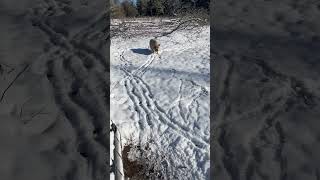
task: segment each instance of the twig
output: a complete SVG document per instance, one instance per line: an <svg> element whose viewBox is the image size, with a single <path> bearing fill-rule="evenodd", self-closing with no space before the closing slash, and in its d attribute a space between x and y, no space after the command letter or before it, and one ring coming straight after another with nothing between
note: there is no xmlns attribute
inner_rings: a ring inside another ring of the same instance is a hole
<svg viewBox="0 0 320 180"><path fill-rule="evenodd" d="M48 113L43 113L43 112L45 108L45 106L43 107L37 112L31 115L31 119L32 119L36 116L42 114L50 114Z"/></svg>
<svg viewBox="0 0 320 180"><path fill-rule="evenodd" d="M14 72L14 68L4 63L0 63L0 74L4 74L2 73L5 71L3 67L4 66L10 69L7 73L8 74L10 74L13 70Z"/></svg>
<svg viewBox="0 0 320 180"><path fill-rule="evenodd" d="M20 118L22 117L23 109L24 106L28 101L32 99L32 96L28 98L21 106L20 111L20 116L19 114Z"/></svg>
<svg viewBox="0 0 320 180"><path fill-rule="evenodd" d="M26 124L35 118L36 116L41 115L47 115L51 113L46 113L42 111L44 111L46 106L45 106L43 107L38 111L36 112L31 115L30 119L25 120L23 123Z"/></svg>
<svg viewBox="0 0 320 180"><path fill-rule="evenodd" d="M6 64L2 62L1 64L0 62L0 66L3 65L11 69L15 69L9 65Z"/></svg>
<svg viewBox="0 0 320 180"><path fill-rule="evenodd" d="M25 66L17 75L13 80L4 91L2 94L1 99L0 97L0 101L1 103L3 99L5 95L5 94L8 90L19 77L25 72L30 65L31 64L29 64Z"/></svg>

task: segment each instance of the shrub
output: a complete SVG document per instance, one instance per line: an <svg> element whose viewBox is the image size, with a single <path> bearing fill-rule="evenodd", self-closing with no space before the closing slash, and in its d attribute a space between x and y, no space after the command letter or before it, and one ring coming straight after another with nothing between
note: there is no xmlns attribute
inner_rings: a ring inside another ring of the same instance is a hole
<svg viewBox="0 0 320 180"><path fill-rule="evenodd" d="M113 5L111 8L111 17L114 18L122 18L126 16L125 12L122 6L118 5Z"/></svg>
<svg viewBox="0 0 320 180"><path fill-rule="evenodd" d="M132 1L129 1L127 0L121 3L122 8L123 7L126 17L134 17L138 15L138 11L137 11L136 7Z"/></svg>

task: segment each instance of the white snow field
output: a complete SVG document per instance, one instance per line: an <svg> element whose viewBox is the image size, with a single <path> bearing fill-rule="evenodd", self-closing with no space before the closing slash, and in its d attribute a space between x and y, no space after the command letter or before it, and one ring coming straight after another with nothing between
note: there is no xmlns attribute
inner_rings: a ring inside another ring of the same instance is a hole
<svg viewBox="0 0 320 180"><path fill-rule="evenodd" d="M210 65L210 33L209 26L204 26L189 30L182 30L176 31L167 36L158 37L160 44L160 51L159 55L151 53L149 49L149 41L155 34L149 33L151 29L145 29L146 33L137 34L128 37L116 36L111 39L111 60L110 71L111 85L110 89L111 97L110 103L111 107L110 114L111 119L115 122L120 130L122 136L123 144L131 137L138 142L146 143L151 136L155 141L152 150L156 153L171 152L165 155L167 166L171 167L175 167L176 173L181 171L181 175L176 179L187 179L200 180L209 179L210 156L209 152L210 146L209 141L210 125L209 121Z"/></svg>

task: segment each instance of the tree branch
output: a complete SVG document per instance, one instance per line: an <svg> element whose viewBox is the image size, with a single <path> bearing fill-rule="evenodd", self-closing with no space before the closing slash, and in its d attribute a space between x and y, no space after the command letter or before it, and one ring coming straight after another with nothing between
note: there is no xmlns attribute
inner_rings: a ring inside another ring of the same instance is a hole
<svg viewBox="0 0 320 180"><path fill-rule="evenodd" d="M171 31L162 33L162 35L156 37L161 37L169 35L181 28L181 26L187 23L188 23L189 26L191 22L194 21L199 22L197 21L202 21L201 19L197 18L192 18L181 22L173 29Z"/></svg>

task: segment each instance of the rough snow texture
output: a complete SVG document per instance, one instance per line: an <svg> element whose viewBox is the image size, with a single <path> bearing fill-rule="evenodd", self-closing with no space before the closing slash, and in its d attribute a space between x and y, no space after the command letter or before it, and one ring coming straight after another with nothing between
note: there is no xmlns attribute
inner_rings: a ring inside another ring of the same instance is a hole
<svg viewBox="0 0 320 180"><path fill-rule="evenodd" d="M176 176L175 179L209 179L209 134L210 130L209 121L209 92L210 70L209 42L210 36L209 27L203 27L190 31L178 31L166 37L157 38L160 42L160 56L151 53L149 49L149 40L154 36L134 36L130 38L114 37L111 42L111 114L111 119L117 123L125 143L131 136L136 140L145 143L151 135L155 142L154 153L168 152L166 162L169 167L174 167L176 175L181 172L180 176ZM139 31L149 31L143 28ZM144 23L144 20L139 23Z"/></svg>
<svg viewBox="0 0 320 180"><path fill-rule="evenodd" d="M319 40L320 24L317 19L320 15L320 7L319 2L310 0L300 1L289 0L281 1L262 1L258 0L238 1L234 0L228 1L218 1L213 4L212 32L214 32L211 52L214 59L212 74L213 80L212 97L213 113L211 138L212 146L212 178L228 180L263 180L267 179L278 180L284 180L319 179L320 158L319 154L320 146L319 140L320 94L320 63Z"/></svg>
<svg viewBox="0 0 320 180"><path fill-rule="evenodd" d="M0 180L54 180L58 179L81 180L102 180L109 176L109 169L108 116L109 109L108 78L107 52L109 48L106 41L106 31L108 27L108 18L105 13L106 1L71 1L67 0L31 1L24 1L9 0L0 2L1 10L1 25L0 32L1 36L0 57L0 92L2 96L0 103Z"/></svg>
<svg viewBox="0 0 320 180"><path fill-rule="evenodd" d="M303 41L319 41L320 24L318 20L320 13L320 6L318 1L312 0L284 0L280 1L264 0L244 0L242 1L232 0L226 1L217 1L211 4L211 13L215 13L212 17L212 26L213 24L216 32L222 30L227 31L234 30L238 32L247 33L251 34L253 36L273 36L292 39L297 39Z"/></svg>

